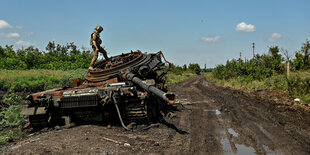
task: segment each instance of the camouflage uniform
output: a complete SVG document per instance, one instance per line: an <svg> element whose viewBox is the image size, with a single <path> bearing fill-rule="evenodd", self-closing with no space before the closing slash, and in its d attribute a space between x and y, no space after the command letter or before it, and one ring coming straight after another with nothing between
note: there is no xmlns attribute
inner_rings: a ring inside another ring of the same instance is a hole
<svg viewBox="0 0 310 155"><path fill-rule="evenodd" d="M107 52L99 45L103 42L102 41L100 38L100 34L95 30L91 35L90 44L91 45L94 52L94 56L90 64L91 67L93 67L96 60L97 60L98 56L98 52L102 53L105 59L108 59ZM94 44L93 46L93 41L95 41L97 46L99 50L100 51L96 51L96 48Z"/></svg>

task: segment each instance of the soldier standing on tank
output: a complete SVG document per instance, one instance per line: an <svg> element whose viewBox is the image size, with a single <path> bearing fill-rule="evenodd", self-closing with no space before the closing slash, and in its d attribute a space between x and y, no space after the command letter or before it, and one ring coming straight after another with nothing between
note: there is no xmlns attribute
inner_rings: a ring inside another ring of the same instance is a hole
<svg viewBox="0 0 310 155"><path fill-rule="evenodd" d="M102 41L100 38L100 34L103 30L102 26L98 25L95 29L95 31L91 34L90 45L91 45L94 52L94 57L93 57L91 62L90 65L89 70L92 70L96 60L97 60L98 56L98 52L102 53L105 59L107 60L109 59L107 55L107 52L99 45L103 42Z"/></svg>

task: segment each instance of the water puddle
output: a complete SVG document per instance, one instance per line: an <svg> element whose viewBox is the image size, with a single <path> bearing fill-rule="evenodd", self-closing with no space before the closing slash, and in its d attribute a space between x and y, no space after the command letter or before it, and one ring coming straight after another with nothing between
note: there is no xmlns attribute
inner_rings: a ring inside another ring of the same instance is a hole
<svg viewBox="0 0 310 155"><path fill-rule="evenodd" d="M216 115L220 115L221 113L218 109L214 110L205 109L202 111L207 112L215 112Z"/></svg>
<svg viewBox="0 0 310 155"><path fill-rule="evenodd" d="M267 155L285 155L283 153L275 151L270 150L268 146L264 145L263 146L264 150L265 150Z"/></svg>
<svg viewBox="0 0 310 155"><path fill-rule="evenodd" d="M225 132L221 132L225 135L224 136L221 141L222 147L223 145L224 154L228 155L233 154L243 155L256 154L256 152L254 148L239 144L235 144L232 140L230 141L227 136ZM237 134L233 129L229 128L228 131L228 132L236 137L238 136L238 132Z"/></svg>
<svg viewBox="0 0 310 155"><path fill-rule="evenodd" d="M240 135L231 128L229 128L228 131L228 133L232 134L234 137L238 137Z"/></svg>
<svg viewBox="0 0 310 155"><path fill-rule="evenodd" d="M237 144L235 145L237 149L237 153L236 154L240 155L244 155L255 154L255 152L256 152L254 148L245 146L246 145L241 145Z"/></svg>
<svg viewBox="0 0 310 155"><path fill-rule="evenodd" d="M226 136L225 134L223 139L222 137L221 143L223 147L223 149L225 154L232 153L233 153L233 151L231 147L230 143L227 137ZM226 134L224 132L221 133Z"/></svg>
<svg viewBox="0 0 310 155"><path fill-rule="evenodd" d="M227 134L224 130L220 133L224 136L223 137L221 140L221 142L224 152L225 155L232 155L230 154L241 155L257 154L261 154L261 152L257 152L253 147L244 145L242 144L237 144L234 142L234 138L228 138ZM262 145L263 149L264 149L266 154L269 155L276 155L280 154L281 155L282 153L270 150L268 146L264 145ZM231 128L228 128L227 132L237 138L239 135L236 131Z"/></svg>

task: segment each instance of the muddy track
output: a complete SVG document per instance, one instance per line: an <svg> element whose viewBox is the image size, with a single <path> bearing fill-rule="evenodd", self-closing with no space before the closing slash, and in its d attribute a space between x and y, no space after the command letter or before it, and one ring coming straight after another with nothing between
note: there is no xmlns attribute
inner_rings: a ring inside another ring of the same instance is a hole
<svg viewBox="0 0 310 155"><path fill-rule="evenodd" d="M42 132L38 132L33 135L29 136L22 141L2 147L0 154L89 154L100 154L104 153L109 154L310 154L310 114L298 105L290 106L279 104L260 98L254 94L246 94L239 91L229 89L215 86L204 79L202 75L172 86L171 90L177 94L177 98L183 102L185 106L178 106L179 111L175 112L176 116L165 123L154 124L149 128L142 128L132 131L124 131L121 127L115 126L111 129L107 129L105 126L93 125L86 125L74 127L70 129L61 129Z"/></svg>

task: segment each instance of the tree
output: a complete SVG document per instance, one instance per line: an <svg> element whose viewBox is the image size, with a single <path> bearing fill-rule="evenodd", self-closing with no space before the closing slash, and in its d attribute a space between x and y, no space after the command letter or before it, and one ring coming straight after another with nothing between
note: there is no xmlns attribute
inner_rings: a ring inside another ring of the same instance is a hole
<svg viewBox="0 0 310 155"><path fill-rule="evenodd" d="M54 48L56 48L54 40L53 42L51 42L49 40L49 42L45 49L47 50L49 54L54 55L58 54L56 53L56 49Z"/></svg>
<svg viewBox="0 0 310 155"><path fill-rule="evenodd" d="M197 74L198 75L200 75L201 70L199 64L189 64L188 69Z"/></svg>
<svg viewBox="0 0 310 155"><path fill-rule="evenodd" d="M310 44L309 40L306 40L305 44L304 42L301 48L301 52L302 52L304 56L304 60L303 60L305 69L309 69L310 67L310 63L309 54Z"/></svg>
<svg viewBox="0 0 310 155"><path fill-rule="evenodd" d="M281 62L283 61L283 57L282 57L280 53L279 55L279 50L278 46L273 46L275 47L270 47L269 50L270 55L271 53L272 59L272 70L273 68L276 72L280 72L281 68Z"/></svg>
<svg viewBox="0 0 310 155"><path fill-rule="evenodd" d="M306 42L302 44L301 50L300 50L296 52L295 53L295 58L293 64L296 70L303 70L310 69L310 60L309 56L310 52L309 54L310 43L307 39Z"/></svg>

